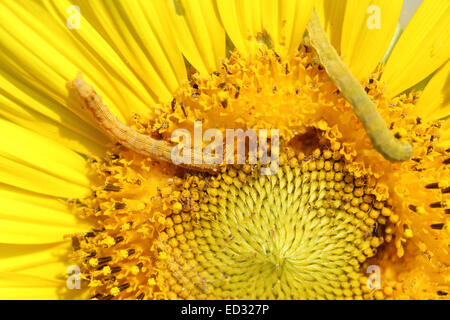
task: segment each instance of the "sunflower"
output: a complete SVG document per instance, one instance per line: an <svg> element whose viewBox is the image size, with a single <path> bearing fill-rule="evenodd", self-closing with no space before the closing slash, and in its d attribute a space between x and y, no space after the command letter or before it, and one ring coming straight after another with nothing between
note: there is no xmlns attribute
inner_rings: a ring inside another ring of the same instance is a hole
<svg viewBox="0 0 450 320"><path fill-rule="evenodd" d="M397 35L402 1L360 0L335 1L283 0L242 1L238 0L16 1L0 0L0 77L1 149L0 162L0 297L10 299L393 299L447 299L450 295L449 144L450 4L447 0L424 0L392 49L390 44ZM137 144L166 148L178 128L192 132L199 119L204 130L217 129L225 134L228 129L279 130L279 151L267 150L277 155L279 168L272 175L260 174L264 163L231 164L204 171L202 166L183 168ZM346 73L339 74L315 42L308 21L321 20L327 45ZM357 81L351 85L385 125L383 138L365 117L370 113L365 109L359 112L343 78ZM398 141L413 148L412 156L405 161L389 161L376 150Z"/></svg>

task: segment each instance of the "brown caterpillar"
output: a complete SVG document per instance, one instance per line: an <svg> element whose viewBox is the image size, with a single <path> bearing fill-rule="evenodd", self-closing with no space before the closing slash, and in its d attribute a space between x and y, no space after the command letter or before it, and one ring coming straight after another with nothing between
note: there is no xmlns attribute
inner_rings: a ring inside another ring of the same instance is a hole
<svg viewBox="0 0 450 320"><path fill-rule="evenodd" d="M84 107L88 109L92 114L96 122L102 131L115 141L119 142L126 147L138 153L156 160L168 162L172 162L171 155L171 151L174 146L172 143L162 140L158 140L138 132L132 128L124 124L109 110L107 106L103 104L101 97L95 91L92 86L85 82L80 74L76 79L68 83L68 87L75 90L82 102ZM218 171L218 166L210 164L194 164L193 160L190 164L179 164L188 169L205 172L214 173ZM191 152L193 158L193 153Z"/></svg>
<svg viewBox="0 0 450 320"><path fill-rule="evenodd" d="M363 88L358 81L353 75L351 71L340 58L338 54L329 41L326 33L322 27L320 20L315 11L313 12L307 26L307 30L310 44L316 51L320 61L329 76L338 88L344 97L350 104L355 113L362 123L372 143L373 147L387 159L391 161L404 161L409 159L412 155L413 149L410 143L397 140L388 128L385 122L379 113L374 103L365 92Z"/></svg>

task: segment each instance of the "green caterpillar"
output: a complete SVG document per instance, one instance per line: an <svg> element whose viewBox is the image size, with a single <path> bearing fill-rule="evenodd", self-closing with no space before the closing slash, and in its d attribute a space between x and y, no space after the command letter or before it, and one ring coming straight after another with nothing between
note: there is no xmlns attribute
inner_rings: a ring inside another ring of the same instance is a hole
<svg viewBox="0 0 450 320"><path fill-rule="evenodd" d="M340 58L336 51L329 41L326 33L322 27L319 17L313 12L307 27L310 44L318 54L320 62L323 66L344 97L351 105L355 113L362 123L372 143L373 147L387 159L391 161L404 161L409 159L412 155L413 149L410 143L397 140L388 128L373 102L366 93L358 81L353 75L351 71Z"/></svg>

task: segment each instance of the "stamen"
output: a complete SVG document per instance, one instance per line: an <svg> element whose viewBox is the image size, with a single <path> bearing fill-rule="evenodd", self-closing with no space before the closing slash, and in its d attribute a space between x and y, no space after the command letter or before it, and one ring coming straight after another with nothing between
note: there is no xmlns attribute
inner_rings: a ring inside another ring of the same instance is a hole
<svg viewBox="0 0 450 320"><path fill-rule="evenodd" d="M111 184L109 184L105 186L104 189L106 191L118 192L122 189L118 186L115 186Z"/></svg>
<svg viewBox="0 0 450 320"><path fill-rule="evenodd" d="M432 208L442 208L443 206L444 205L440 202L434 202L436 203L431 203L430 206Z"/></svg>
<svg viewBox="0 0 450 320"><path fill-rule="evenodd" d="M124 203L117 202L115 205L115 209L118 210L124 209L126 206L126 204Z"/></svg>
<svg viewBox="0 0 450 320"><path fill-rule="evenodd" d="M436 230L440 230L443 229L444 225L444 223L436 223L438 224L434 224L430 225L431 228Z"/></svg>
<svg viewBox="0 0 450 320"><path fill-rule="evenodd" d="M120 272L122 270L121 267L117 266L116 267L112 267L111 270L111 272L112 274Z"/></svg>
<svg viewBox="0 0 450 320"><path fill-rule="evenodd" d="M130 287L130 284L128 283L124 283L126 284L121 285L118 287L120 291L123 291Z"/></svg>
<svg viewBox="0 0 450 320"><path fill-rule="evenodd" d="M143 300L145 296L145 295L146 294L142 293L137 296L137 300Z"/></svg>
<svg viewBox="0 0 450 320"><path fill-rule="evenodd" d="M225 69L227 74L232 75L232 73L229 69L228 66L225 61L222 61L222 64Z"/></svg>
<svg viewBox="0 0 450 320"><path fill-rule="evenodd" d="M105 264L108 262L110 262L112 259L112 257L108 256L110 257L103 257L98 259L98 262L100 265Z"/></svg>

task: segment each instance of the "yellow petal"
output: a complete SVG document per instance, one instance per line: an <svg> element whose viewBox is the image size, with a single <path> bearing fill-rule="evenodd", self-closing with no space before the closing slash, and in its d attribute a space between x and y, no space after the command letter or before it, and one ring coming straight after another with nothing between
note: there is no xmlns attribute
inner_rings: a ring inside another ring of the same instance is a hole
<svg viewBox="0 0 450 320"><path fill-rule="evenodd" d="M35 224L37 228L39 228L44 225L66 228L71 228L77 225L73 215L68 211L67 207L61 210L56 210L49 208L31 204L26 202L20 202L6 198L2 198L0 201L2 204L2 208L0 208L0 220L11 220L17 222L25 222ZM8 242L14 243L12 238ZM59 241L61 241L62 237L59 237ZM4 242L4 240L0 240L0 242ZM1 234L0 237L4 238ZM60 236L64 234L60 234Z"/></svg>
<svg viewBox="0 0 450 320"><path fill-rule="evenodd" d="M76 218L69 208L66 202L56 198L37 194L0 184L0 243L9 244L40 244L59 243L63 241L65 235L72 234L78 232L84 232L88 229L88 225Z"/></svg>
<svg viewBox="0 0 450 320"><path fill-rule="evenodd" d="M18 221L13 218L7 218L0 217L0 242L16 244L36 244L53 243L61 241L65 235L72 234L76 232L83 232L87 229L72 227L64 227L57 225L39 224L34 222L22 221Z"/></svg>
<svg viewBox="0 0 450 320"><path fill-rule="evenodd" d="M186 70L181 52L174 38L166 24L166 15L161 1L83 1L79 4L84 16L115 50L128 65L149 92L153 92L155 100L170 101L174 92L178 87L180 82L186 79Z"/></svg>
<svg viewBox="0 0 450 320"><path fill-rule="evenodd" d="M439 69L429 82L425 88L416 107L421 117L433 120L441 119L450 116L450 59L446 64Z"/></svg>
<svg viewBox="0 0 450 320"><path fill-rule="evenodd" d="M87 18L95 15L90 6L81 4L80 29L71 29L67 27L76 15L73 10L71 1L64 0L50 1L1 1L0 6L0 61L5 72L13 75L25 85L34 88L56 101L60 105L67 106L67 95L66 82L74 79L80 71L84 74L85 78L96 87L111 110L123 120L131 115L132 111L148 115L153 112L152 106L158 93L149 91L151 84L148 78L143 80L136 76L132 66L118 53L113 44L109 44L104 30L95 27ZM74 110L80 114L81 110Z"/></svg>
<svg viewBox="0 0 450 320"><path fill-rule="evenodd" d="M38 206L43 208L47 208L52 210L62 212L66 212L68 207L66 200L60 199L50 196L46 196L41 194L35 193L18 188L8 185L0 183L0 199L8 199L8 201L25 202L31 205Z"/></svg>
<svg viewBox="0 0 450 320"><path fill-rule="evenodd" d="M87 176L87 170L85 161L81 156L59 144L45 138L39 136L25 129L19 127L7 121L0 119L0 133L3 137L0 143L0 182L35 192L45 194L69 198L72 197L84 197L89 191L90 181Z"/></svg>
<svg viewBox="0 0 450 320"><path fill-rule="evenodd" d="M3 139L0 143L0 155L4 157L32 167L72 183L87 187L91 184L87 176L86 161L81 156L67 148L57 143L47 139L7 121L0 119L0 136L5 137L12 137L8 139Z"/></svg>
<svg viewBox="0 0 450 320"><path fill-rule="evenodd" d="M167 14L167 25L173 28L173 34L178 44L186 58L200 73L208 74L219 68L221 60L225 57L225 33L218 16L214 0L174 0L168 1Z"/></svg>
<svg viewBox="0 0 450 320"><path fill-rule="evenodd" d="M296 51L301 43L306 24L310 16L314 6L314 1L308 0L295 0L291 1L285 0L274 0L253 1L237 0L217 0L217 4L221 18L228 35L233 43L240 52L244 54L248 54L256 50L258 41L262 40L263 34L267 33L276 52L283 55L287 53L291 53Z"/></svg>
<svg viewBox="0 0 450 320"><path fill-rule="evenodd" d="M3 69L0 72L0 115L13 122L38 134L54 140L76 151L84 154L100 156L104 154L106 144L109 142L109 139L73 113L55 101L31 87L29 87L17 80L14 76L5 74Z"/></svg>
<svg viewBox="0 0 450 320"><path fill-rule="evenodd" d="M16 244L8 244L0 243L0 272L15 272L22 273L34 276L40 276L45 275L46 278L53 279L63 279L67 269L71 264L67 255L72 251L69 240L61 243L24 245Z"/></svg>
<svg viewBox="0 0 450 320"><path fill-rule="evenodd" d="M348 0L346 4L341 43L341 54L344 62L349 66L353 73L360 81L365 80L381 61L393 37L401 11L403 0L397 0L390 1L380 0Z"/></svg>
<svg viewBox="0 0 450 320"><path fill-rule="evenodd" d="M30 167L0 156L0 182L35 192L45 194L69 198L72 197L83 197L88 193L89 189L87 188L72 184L62 179L53 176L32 167Z"/></svg>
<svg viewBox="0 0 450 320"><path fill-rule="evenodd" d="M64 285L63 281L52 280L41 277L28 275L19 273L5 272L0 272L0 299L11 300L19 299L32 300L52 300L60 298L60 288Z"/></svg>
<svg viewBox="0 0 450 320"><path fill-rule="evenodd" d="M388 94L394 96L411 87L427 77L449 59L450 55L450 1L446 0L424 0L401 36L388 60L384 71L381 80L386 83Z"/></svg>
<svg viewBox="0 0 450 320"><path fill-rule="evenodd" d="M234 45L242 54L247 55L252 51L251 45L247 40L249 35L245 28L245 25L242 25L244 18L241 17L245 14L244 13L239 6L241 3L237 1L233 0L217 0L217 6L220 16L221 20L229 38L230 38ZM260 12L259 7L256 7L255 1L246 1L245 3L249 6L255 6L255 14L259 16ZM250 22L249 26L254 29L259 31L261 29L261 25L258 26Z"/></svg>
<svg viewBox="0 0 450 320"><path fill-rule="evenodd" d="M273 44L276 51L282 54L287 53L292 53L298 50L298 48L302 40L306 25L311 15L315 1L307 0L296 0L292 1L286 0L276 1L274 6L273 0L267 0L263 2L262 10L263 24L265 29L272 38Z"/></svg>
<svg viewBox="0 0 450 320"><path fill-rule="evenodd" d="M68 241L62 243L39 245L28 245L6 244L0 243L0 299L74 299L89 298L84 287L67 289L67 276L73 275L75 264L68 259L68 253L71 249Z"/></svg>
<svg viewBox="0 0 450 320"><path fill-rule="evenodd" d="M324 28L328 35L331 43L336 49L339 53L341 50L341 42L343 27L346 5L347 0L318 0L315 8Z"/></svg>

